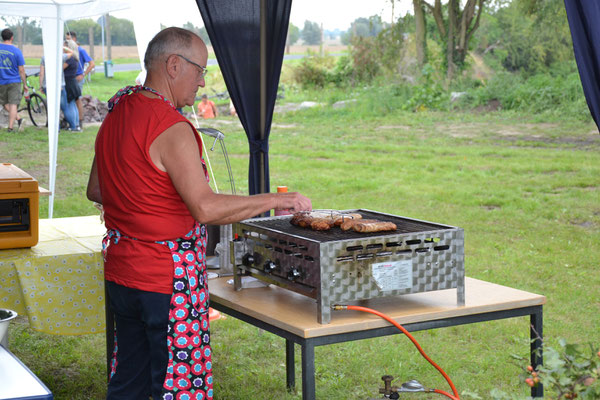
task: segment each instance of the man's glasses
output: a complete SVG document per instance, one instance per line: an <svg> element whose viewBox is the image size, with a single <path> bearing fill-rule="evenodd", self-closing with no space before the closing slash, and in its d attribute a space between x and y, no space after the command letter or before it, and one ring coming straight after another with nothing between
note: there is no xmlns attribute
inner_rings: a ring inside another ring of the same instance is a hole
<svg viewBox="0 0 600 400"><path fill-rule="evenodd" d="M207 68L200 65L190 60L184 56L179 54L173 54L175 55L182 58L183 59L196 67L200 70L201 77L204 78L207 74Z"/></svg>

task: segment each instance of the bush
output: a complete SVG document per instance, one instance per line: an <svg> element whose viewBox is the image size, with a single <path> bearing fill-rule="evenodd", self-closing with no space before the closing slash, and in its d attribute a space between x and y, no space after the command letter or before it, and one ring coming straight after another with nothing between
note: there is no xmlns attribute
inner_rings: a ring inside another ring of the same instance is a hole
<svg viewBox="0 0 600 400"><path fill-rule="evenodd" d="M355 75L355 79L362 82L369 83L379 74L380 70L377 54L377 39L374 37L355 37L352 41L351 54L353 61Z"/></svg>
<svg viewBox="0 0 600 400"><path fill-rule="evenodd" d="M449 101L449 96L447 91L433 77L435 71L431 65L427 64L422 71L421 84L412 87L412 95L402 107L405 110L418 111L447 109Z"/></svg>
<svg viewBox="0 0 600 400"><path fill-rule="evenodd" d="M322 56L312 52L309 50L306 57L303 58L298 66L293 69L293 80L303 87L322 88L330 81L329 75L329 71L335 64L334 58L326 54Z"/></svg>

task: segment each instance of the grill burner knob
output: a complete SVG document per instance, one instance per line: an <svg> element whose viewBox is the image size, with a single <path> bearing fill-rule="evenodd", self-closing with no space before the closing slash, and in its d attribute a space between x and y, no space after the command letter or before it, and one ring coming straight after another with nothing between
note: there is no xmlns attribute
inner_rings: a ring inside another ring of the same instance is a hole
<svg viewBox="0 0 600 400"><path fill-rule="evenodd" d="M277 267L276 263L270 260L267 260L264 265L264 271L268 273L270 273L277 269Z"/></svg>
<svg viewBox="0 0 600 400"><path fill-rule="evenodd" d="M300 278L301 274L299 270L297 268L293 267L292 267L287 276L289 280L294 281L299 278Z"/></svg>
<svg viewBox="0 0 600 400"><path fill-rule="evenodd" d="M247 267L251 267L254 264L255 260L255 256L249 253L246 253L242 258L242 264Z"/></svg>

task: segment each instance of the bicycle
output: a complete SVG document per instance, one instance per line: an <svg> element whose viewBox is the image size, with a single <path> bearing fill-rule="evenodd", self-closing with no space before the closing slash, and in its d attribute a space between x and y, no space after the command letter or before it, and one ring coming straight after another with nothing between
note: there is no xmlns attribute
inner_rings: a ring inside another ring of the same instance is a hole
<svg viewBox="0 0 600 400"><path fill-rule="evenodd" d="M208 97L212 98L216 98L219 100L226 100L230 98L228 91L226 90L223 92L218 92L211 88L214 94Z"/></svg>
<svg viewBox="0 0 600 400"><path fill-rule="evenodd" d="M30 84L27 78L26 85L29 91L23 92L23 96L25 99L25 104L22 108L18 109L18 112L27 110L30 118L33 125L37 127L43 126L48 127L47 103L43 96L37 93L34 87ZM26 78L34 76L39 76L39 72L26 76Z"/></svg>

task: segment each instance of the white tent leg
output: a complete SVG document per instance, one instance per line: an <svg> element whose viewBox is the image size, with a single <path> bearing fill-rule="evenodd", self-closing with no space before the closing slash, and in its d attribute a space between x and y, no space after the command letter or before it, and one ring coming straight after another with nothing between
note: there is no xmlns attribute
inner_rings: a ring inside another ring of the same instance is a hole
<svg viewBox="0 0 600 400"><path fill-rule="evenodd" d="M62 48L64 28L63 23L60 17L61 11L60 6L56 6L56 18L42 18L43 38L45 63L46 77L48 117L49 166L49 189L51 193L49 198L48 215L49 219L53 217L53 206L55 195L56 169L57 163L58 138L60 102L60 95L62 84Z"/></svg>

